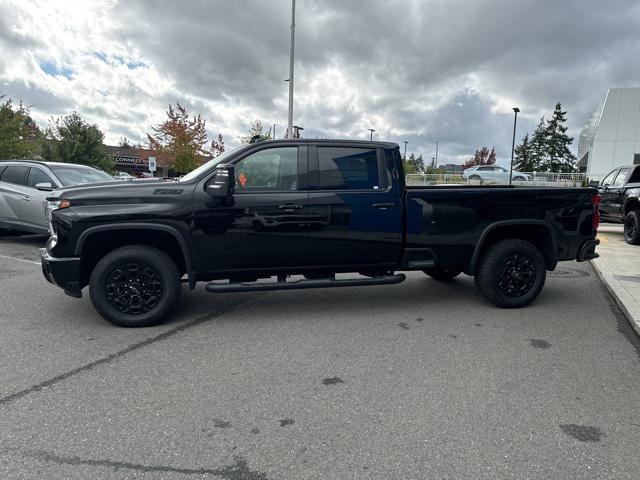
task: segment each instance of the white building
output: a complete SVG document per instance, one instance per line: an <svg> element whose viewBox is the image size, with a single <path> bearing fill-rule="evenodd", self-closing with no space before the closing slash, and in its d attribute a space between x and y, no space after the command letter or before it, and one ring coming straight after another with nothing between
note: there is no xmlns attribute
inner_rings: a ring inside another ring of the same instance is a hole
<svg viewBox="0 0 640 480"><path fill-rule="evenodd" d="M640 164L640 88L610 88L602 105L591 118L581 133L578 148L578 167L580 171L585 171L589 174L596 175L606 174L613 169L620 166L634 164Z"/></svg>

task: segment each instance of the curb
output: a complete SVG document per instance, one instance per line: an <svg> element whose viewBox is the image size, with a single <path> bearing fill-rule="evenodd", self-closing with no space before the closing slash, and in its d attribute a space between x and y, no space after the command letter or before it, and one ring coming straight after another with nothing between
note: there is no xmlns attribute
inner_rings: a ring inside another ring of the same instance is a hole
<svg viewBox="0 0 640 480"><path fill-rule="evenodd" d="M628 308L637 303L634 298L630 295L621 283L613 277L613 275L606 266L602 266L599 261L596 259L589 262L596 274L616 303L637 335L640 335L640 309L636 308L638 312L635 316Z"/></svg>

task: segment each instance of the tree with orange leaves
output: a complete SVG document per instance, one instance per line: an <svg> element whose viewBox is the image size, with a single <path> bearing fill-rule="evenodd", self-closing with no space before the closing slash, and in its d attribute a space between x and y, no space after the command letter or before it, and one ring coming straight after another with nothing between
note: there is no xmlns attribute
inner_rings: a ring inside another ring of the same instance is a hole
<svg viewBox="0 0 640 480"><path fill-rule="evenodd" d="M197 167L200 160L209 154L205 149L207 141L205 122L199 114L192 116L188 113L186 108L176 102L176 106L169 105L166 120L155 127L152 127L153 133L147 134L149 149L157 153L158 161L176 172L186 173Z"/></svg>

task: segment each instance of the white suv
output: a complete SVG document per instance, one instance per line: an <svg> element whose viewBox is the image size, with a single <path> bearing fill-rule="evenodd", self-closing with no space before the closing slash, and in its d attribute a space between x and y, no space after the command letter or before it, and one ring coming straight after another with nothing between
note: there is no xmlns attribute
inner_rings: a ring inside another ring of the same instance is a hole
<svg viewBox="0 0 640 480"><path fill-rule="evenodd" d="M46 198L49 192L55 189L73 185L115 181L112 177L103 171L92 167L66 163L45 162L28 160L11 160L9 161L0 161L0 232L14 231L47 234L48 230L48 222L46 216Z"/></svg>
<svg viewBox="0 0 640 480"><path fill-rule="evenodd" d="M481 166L475 166L467 168L463 172L463 176L465 180L481 180L485 182L508 183L509 179L509 171L499 166L493 165L483 165ZM512 180L521 182L533 180L532 179L531 175L514 171L512 172Z"/></svg>

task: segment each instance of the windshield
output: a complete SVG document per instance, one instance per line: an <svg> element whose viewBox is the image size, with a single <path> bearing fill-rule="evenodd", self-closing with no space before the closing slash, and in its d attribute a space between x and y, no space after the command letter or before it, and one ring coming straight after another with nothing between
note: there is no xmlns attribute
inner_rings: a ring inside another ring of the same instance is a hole
<svg viewBox="0 0 640 480"><path fill-rule="evenodd" d="M112 177L103 171L88 167L82 167L65 166L61 167L51 167L52 170L61 182L63 186L70 186L82 184L105 182L111 182L115 180Z"/></svg>
<svg viewBox="0 0 640 480"><path fill-rule="evenodd" d="M242 149L249 147L251 145L241 145L226 151L217 157L205 163L199 167L187 174L183 176L180 180L180 182L184 182L192 180L198 177L202 173L211 169L216 165L223 162L225 160L231 155L236 153Z"/></svg>

